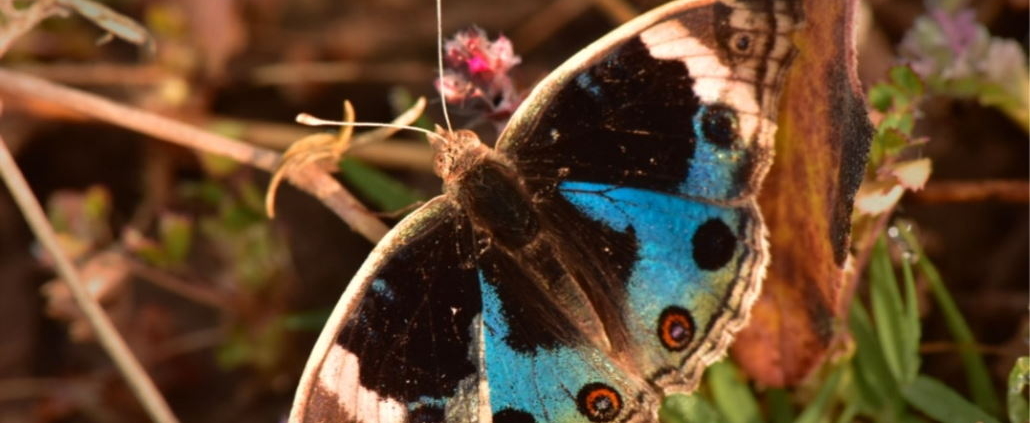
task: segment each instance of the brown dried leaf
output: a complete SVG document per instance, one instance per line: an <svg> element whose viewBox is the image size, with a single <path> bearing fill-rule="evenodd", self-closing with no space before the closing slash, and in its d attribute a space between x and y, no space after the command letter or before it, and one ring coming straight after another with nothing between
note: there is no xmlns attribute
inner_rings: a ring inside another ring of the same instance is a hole
<svg viewBox="0 0 1030 423"><path fill-rule="evenodd" d="M824 360L837 338L836 322L843 317L851 287L846 286L843 269L848 253L852 201L863 175L872 132L855 70L855 58L851 31L857 1L798 0L804 5L805 26L793 36L799 52L787 77L781 100L775 159L758 199L768 227L771 261L760 298L752 310L752 319L747 328L739 334L732 350L736 359L751 378L765 386L786 386L798 384Z"/></svg>
<svg viewBox="0 0 1030 423"><path fill-rule="evenodd" d="M893 175L901 186L908 190L915 191L923 190L929 178L932 171L932 161L928 158L923 158L914 160L896 163L891 171L891 175Z"/></svg>

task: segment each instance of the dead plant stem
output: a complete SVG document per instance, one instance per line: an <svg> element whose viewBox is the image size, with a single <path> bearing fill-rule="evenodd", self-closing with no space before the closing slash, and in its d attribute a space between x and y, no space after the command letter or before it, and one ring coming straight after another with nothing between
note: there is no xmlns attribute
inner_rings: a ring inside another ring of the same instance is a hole
<svg viewBox="0 0 1030 423"><path fill-rule="evenodd" d="M88 116L199 151L220 155L268 171L273 171L280 156L275 152L215 134L181 122L136 108L126 106L93 94L57 84L29 75L0 68L0 92L52 102ZM337 181L317 166L306 166L286 176L294 185L321 200L354 230L373 243L377 242L387 232L388 227L360 203Z"/></svg>
<svg viewBox="0 0 1030 423"><path fill-rule="evenodd" d="M6 146L5 141L0 136L0 174L37 238L53 258L58 273L69 287L75 301L86 317L97 334L100 343L127 381L129 386L154 421L162 423L170 423L178 421L154 384L101 307L85 288L69 258L63 252L55 234L42 208L36 199Z"/></svg>
<svg viewBox="0 0 1030 423"><path fill-rule="evenodd" d="M58 4L58 0L38 0L29 7L23 10L17 10L13 5L12 0L0 0L0 11L3 15L3 23L0 27L0 57L3 57L12 44L23 35L31 30L42 21L50 17L68 12L65 8Z"/></svg>

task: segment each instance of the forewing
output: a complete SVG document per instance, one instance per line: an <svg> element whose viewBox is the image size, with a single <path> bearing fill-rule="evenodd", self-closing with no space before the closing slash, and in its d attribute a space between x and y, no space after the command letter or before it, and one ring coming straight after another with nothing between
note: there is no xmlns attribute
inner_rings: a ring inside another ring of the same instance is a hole
<svg viewBox="0 0 1030 423"><path fill-rule="evenodd" d="M476 421L479 405L479 336L476 321L481 309L481 295L478 275L473 264L473 236L466 217L445 198L439 196L405 219L379 244L348 286L312 352L296 395L290 418L290 422L343 422L376 423L444 421L448 414L462 417L447 421Z"/></svg>
<svg viewBox="0 0 1030 423"><path fill-rule="evenodd" d="M624 25L580 52L538 84L502 134L497 149L510 157L528 183L551 187L556 181L573 180L639 188L718 201L736 200L754 193L771 160L777 95L782 75L793 54L789 36L798 19L794 4L786 0L746 1L700 1L672 2Z"/></svg>

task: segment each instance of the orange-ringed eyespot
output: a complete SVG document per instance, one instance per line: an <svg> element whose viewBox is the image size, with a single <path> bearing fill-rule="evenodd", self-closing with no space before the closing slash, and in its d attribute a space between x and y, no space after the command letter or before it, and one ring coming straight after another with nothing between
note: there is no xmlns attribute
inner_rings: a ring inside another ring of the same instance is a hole
<svg viewBox="0 0 1030 423"><path fill-rule="evenodd" d="M661 314L658 321L658 336L663 346L672 351L680 351L686 348L690 343L694 336L695 330L695 323L690 313L686 310L680 307L674 306L669 306Z"/></svg>
<svg viewBox="0 0 1030 423"><path fill-rule="evenodd" d="M590 383L581 388L577 396L577 405L580 412L592 422L608 422L614 420L619 414L623 407L622 399L620 395L614 388L602 383Z"/></svg>

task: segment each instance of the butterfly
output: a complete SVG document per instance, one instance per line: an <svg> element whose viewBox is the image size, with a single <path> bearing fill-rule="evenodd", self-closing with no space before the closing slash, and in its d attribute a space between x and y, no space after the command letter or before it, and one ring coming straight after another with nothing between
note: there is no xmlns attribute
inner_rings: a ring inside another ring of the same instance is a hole
<svg viewBox="0 0 1030 423"><path fill-rule="evenodd" d="M790 36L802 21L799 3L791 0L690 0L670 3L637 17L581 51L540 82L514 114L492 149L468 131L441 132L434 169L444 180L444 192L404 219L380 242L348 286L314 348L298 388L290 418L293 422L654 422L663 395L695 390L705 366L722 356L758 294L769 256L756 193L771 163L776 109L782 80L795 53Z"/></svg>

